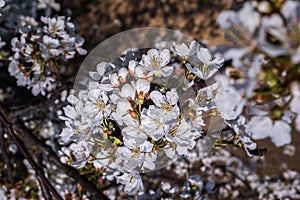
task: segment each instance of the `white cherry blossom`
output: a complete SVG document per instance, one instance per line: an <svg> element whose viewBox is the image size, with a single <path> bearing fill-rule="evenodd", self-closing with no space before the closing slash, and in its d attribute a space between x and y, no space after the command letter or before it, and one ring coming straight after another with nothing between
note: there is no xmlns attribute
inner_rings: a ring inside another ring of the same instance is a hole
<svg viewBox="0 0 300 200"><path fill-rule="evenodd" d="M172 123L171 119L167 119L164 110L161 109L153 106L150 106L148 110L144 109L141 116L141 125L143 129L144 129L148 136L152 138L156 141L158 141L160 139L170 130ZM168 123L166 122L169 121Z"/></svg>
<svg viewBox="0 0 300 200"><path fill-rule="evenodd" d="M84 167L87 161L90 154L90 145L85 141L80 141L77 143L72 143L70 147L70 148L73 152L73 153L77 160L76 162L72 163L72 165L78 168L80 168Z"/></svg>
<svg viewBox="0 0 300 200"><path fill-rule="evenodd" d="M119 147L117 151L119 156L122 161L123 159L123 165L124 169L129 171L134 170L138 168L141 168L141 170L145 170L145 168L152 170L156 169L155 168L155 162L157 157L156 153L149 153L152 151L153 145L153 144L148 141L143 142L142 144L138 145L134 139L129 139L131 140L125 140L124 142L125 146L123 147Z"/></svg>
<svg viewBox="0 0 300 200"><path fill-rule="evenodd" d="M142 97L143 97L149 92L150 88L150 82L144 79L138 79L136 82L132 81L131 84L128 83L122 86L120 93L119 93L121 97L125 98L129 98L132 100L133 100L137 99L139 95Z"/></svg>
<svg viewBox="0 0 300 200"><path fill-rule="evenodd" d="M260 15L256 12L254 8L251 4L253 2L246 2L240 10L236 12L231 10L227 11L223 11L218 17L217 21L218 23L224 31L225 33L225 37L237 44L239 47L244 48L248 48L253 41L253 39L255 32L259 25L260 21Z"/></svg>
<svg viewBox="0 0 300 200"><path fill-rule="evenodd" d="M55 0L38 0L38 5L37 5L39 9L47 9L45 8L50 7L57 11L59 11L61 7L59 3L55 2Z"/></svg>
<svg viewBox="0 0 300 200"><path fill-rule="evenodd" d="M98 64L97 63L96 70L98 71L94 72L89 72L89 75L93 80L98 81L103 78L106 68L107 70L108 63L106 62L102 62Z"/></svg>
<svg viewBox="0 0 300 200"><path fill-rule="evenodd" d="M189 43L190 44L180 43L182 44L177 43L173 43L171 48L175 53L184 58L187 59L191 56L194 56L199 50L201 46L197 41L194 40Z"/></svg>
<svg viewBox="0 0 300 200"><path fill-rule="evenodd" d="M108 97L104 91L100 89L92 89L88 91L87 95L87 99L84 103L84 106L82 111L84 115L91 119L92 123L98 124L96 123L101 123L103 119L103 117L108 117L111 111L110 105L108 103Z"/></svg>
<svg viewBox="0 0 300 200"><path fill-rule="evenodd" d="M152 76L162 77L166 77L171 75L173 71L173 67L171 66L167 66L167 65L170 61L170 54L169 50L165 49L161 52L155 49L150 49L147 53L147 55L143 55L142 57L142 61L141 61L139 66L136 67L141 69L139 69L134 70L143 70L147 77Z"/></svg>
<svg viewBox="0 0 300 200"><path fill-rule="evenodd" d="M59 48L58 50L59 42L57 39L54 39L46 35L44 35L43 38L43 43L40 44L39 47L42 52L42 56L45 60L49 60L52 57L58 56L60 53Z"/></svg>
<svg viewBox="0 0 300 200"><path fill-rule="evenodd" d="M199 51L197 53L197 57L201 63L196 66L197 67L193 67L189 64L186 64L187 69L192 73L193 73L199 77L200 78L205 80L211 78L218 70L223 65L224 61L224 59L220 57L213 58L211 55L211 54L207 48L205 48L201 47Z"/></svg>
<svg viewBox="0 0 300 200"><path fill-rule="evenodd" d="M164 120L165 118L165 123L169 124L170 122L175 121L176 121L180 111L178 110L180 110L177 104L179 99L178 93L177 93L176 89L173 88L171 91L166 92L166 94L164 95L160 92L156 91L152 91L150 94L150 98L158 108L162 109L164 111L165 115Z"/></svg>
<svg viewBox="0 0 300 200"><path fill-rule="evenodd" d="M122 84L123 84L127 81L128 71L127 69L123 67L124 68L119 69L117 73L114 73L110 75L111 86L112 85L114 87L118 87Z"/></svg>
<svg viewBox="0 0 300 200"><path fill-rule="evenodd" d="M267 116L253 116L247 126L247 132L251 133L253 139L264 139L268 137L270 137L273 143L277 146L283 146L283 145L291 143L291 128L290 126L287 122L280 120L271 121L273 120Z"/></svg>
<svg viewBox="0 0 300 200"><path fill-rule="evenodd" d="M121 183L121 184L125 185L124 191L129 194L134 194L139 191L144 189L144 188L141 177L140 177L139 173L135 172L136 173L125 173L121 176L118 176L117 179L117 183Z"/></svg>
<svg viewBox="0 0 300 200"><path fill-rule="evenodd" d="M150 93L150 97L151 99L157 107L164 108L162 109L169 110L170 108L170 107L174 106L178 103L179 97L176 91L177 90L173 88L171 91L166 92L166 95L163 95L161 92L157 91L153 91Z"/></svg>
<svg viewBox="0 0 300 200"><path fill-rule="evenodd" d="M219 112L221 112L221 116L226 120L231 120L237 118L242 112L244 106L246 102L242 97L239 91L236 90L229 82L228 78L222 75L216 77L219 83L220 87L217 92L216 99L216 105Z"/></svg>
<svg viewBox="0 0 300 200"><path fill-rule="evenodd" d="M137 145L141 145L146 141L148 137L146 133L146 130L141 126L139 122L128 115L127 116L123 118L124 124L126 124L126 125L122 130L122 135L123 135L125 140L135 139L134 140Z"/></svg>
<svg viewBox="0 0 300 200"><path fill-rule="evenodd" d="M197 132L193 131L192 132L192 128L187 122L183 121L179 126L176 126L167 134L166 135L167 140L171 142L175 142L176 146L176 151L178 154L179 155L184 155L188 153L188 150L193 148L196 144L196 143L195 139L199 136L200 136Z"/></svg>

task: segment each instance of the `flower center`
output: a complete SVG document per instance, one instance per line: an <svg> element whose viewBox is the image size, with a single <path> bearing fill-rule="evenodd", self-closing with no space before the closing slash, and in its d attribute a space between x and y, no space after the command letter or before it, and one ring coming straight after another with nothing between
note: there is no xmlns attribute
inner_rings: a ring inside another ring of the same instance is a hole
<svg viewBox="0 0 300 200"><path fill-rule="evenodd" d="M102 103L98 102L97 101L96 106L101 110L103 110L104 109L106 105Z"/></svg>
<svg viewBox="0 0 300 200"><path fill-rule="evenodd" d="M165 104L164 106L164 110L168 111L169 113L172 109L172 106L168 104Z"/></svg>

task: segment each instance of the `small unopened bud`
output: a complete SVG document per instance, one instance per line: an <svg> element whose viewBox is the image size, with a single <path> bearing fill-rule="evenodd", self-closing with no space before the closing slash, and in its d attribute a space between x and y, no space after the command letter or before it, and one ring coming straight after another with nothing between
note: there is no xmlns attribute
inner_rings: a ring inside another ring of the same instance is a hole
<svg viewBox="0 0 300 200"><path fill-rule="evenodd" d="M138 95L137 100L139 105L142 105L144 102L144 95L141 91Z"/></svg>
<svg viewBox="0 0 300 200"><path fill-rule="evenodd" d="M128 112L133 119L137 119L138 116L137 115L135 111L129 110Z"/></svg>
<svg viewBox="0 0 300 200"><path fill-rule="evenodd" d="M257 96L256 94L256 102L261 104L267 102L267 98L263 95L262 94L258 94Z"/></svg>

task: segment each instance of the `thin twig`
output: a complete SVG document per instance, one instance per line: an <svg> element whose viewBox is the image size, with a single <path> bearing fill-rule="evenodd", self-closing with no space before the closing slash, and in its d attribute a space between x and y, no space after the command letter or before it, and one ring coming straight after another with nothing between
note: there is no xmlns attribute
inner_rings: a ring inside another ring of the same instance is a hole
<svg viewBox="0 0 300 200"><path fill-rule="evenodd" d="M45 176L42 169L41 169L31 156L30 154L25 147L24 147L19 139L15 133L14 129L13 128L13 124L7 120L1 110L0 113L0 121L5 129L6 129L12 139L17 146L19 150L28 161L32 167L35 171L37 175L44 183L47 187L52 193L55 198L59 200L64 200Z"/></svg>
<svg viewBox="0 0 300 200"><path fill-rule="evenodd" d="M47 200L52 200L51 194L50 193L43 181L38 177L38 180L42 191L43 197ZM38 154L37 159L38 162L37 162L40 167L43 168L42 158L42 154Z"/></svg>
<svg viewBox="0 0 300 200"><path fill-rule="evenodd" d="M0 25L0 29L1 28L13 34L13 35L17 35L19 33L14 29L12 28L7 26L7 25L4 24L6 23L1 23Z"/></svg>
<svg viewBox="0 0 300 200"><path fill-rule="evenodd" d="M34 105L27 105L20 108L14 109L13 108L9 114L9 117L12 119L19 116L20 115L26 113L30 111L38 108L43 109L48 109L51 104L57 99L58 99L62 92L67 89L70 89L72 85L70 84L72 83L66 83L59 87L51 94L50 98L45 101L42 101Z"/></svg>

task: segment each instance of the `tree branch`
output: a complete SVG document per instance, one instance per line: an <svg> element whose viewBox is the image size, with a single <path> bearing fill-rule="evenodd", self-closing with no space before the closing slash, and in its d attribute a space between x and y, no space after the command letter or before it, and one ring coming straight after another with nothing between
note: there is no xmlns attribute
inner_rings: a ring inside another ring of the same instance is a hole
<svg viewBox="0 0 300 200"><path fill-rule="evenodd" d="M43 181L38 177L38 180L42 191L43 197L47 200L52 200L51 194L50 193ZM42 156L43 155L39 154L36 156L38 157L37 160L38 165L42 168L43 168L42 157Z"/></svg>
<svg viewBox="0 0 300 200"><path fill-rule="evenodd" d="M68 165L61 163L59 158L52 148L45 144L35 136L32 134L30 132L24 125L17 117L15 117L13 123L13 127L19 132L20 136L24 141L24 144L29 148L33 146L37 147L39 148L34 150L37 151L47 157L49 161L50 162L54 164L66 174L66 175L75 180L79 183L91 194L93 200L94 199L109 200L109 198L104 194L93 184L88 180L86 176L82 175L79 174L77 170L76 170L72 167ZM5 111L5 107L0 103L0 111L3 110Z"/></svg>
<svg viewBox="0 0 300 200"><path fill-rule="evenodd" d="M19 150L28 161L32 167L35 171L37 175L43 182L52 193L55 197L55 198L59 200L64 200L45 176L42 169L41 169L31 156L25 147L24 149L24 147L19 139L15 133L14 128L13 130L13 125L12 123L8 121L0 109L0 121L5 129L6 129L12 139L17 146Z"/></svg>

